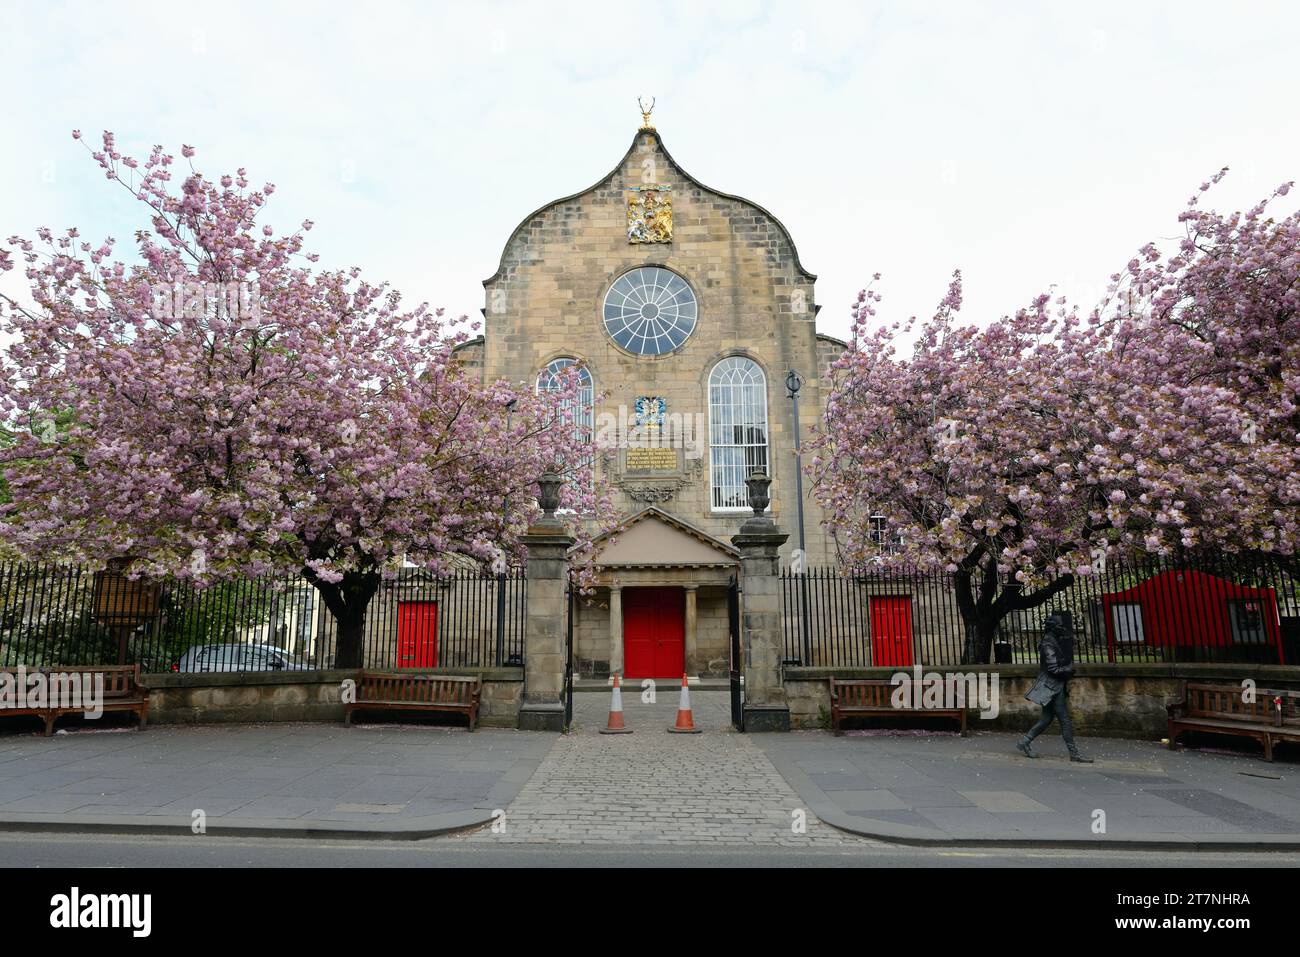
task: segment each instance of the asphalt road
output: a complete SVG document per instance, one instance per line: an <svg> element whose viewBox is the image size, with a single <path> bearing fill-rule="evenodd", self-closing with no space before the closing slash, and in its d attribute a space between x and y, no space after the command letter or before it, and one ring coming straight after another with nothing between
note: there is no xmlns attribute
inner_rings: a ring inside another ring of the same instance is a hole
<svg viewBox="0 0 1300 957"><path fill-rule="evenodd" d="M415 842L289 840L54 834L0 834L0 867L318 867L571 867L575 866L700 867L973 867L1028 866L1076 868L1129 867L1259 868L1300 866L1300 854L1255 852L1250 855L1169 851L1074 851L1064 854L1058 850L919 848L896 846L847 846L841 849L771 847L733 848L656 847L652 848L578 845L471 845L447 838Z"/></svg>

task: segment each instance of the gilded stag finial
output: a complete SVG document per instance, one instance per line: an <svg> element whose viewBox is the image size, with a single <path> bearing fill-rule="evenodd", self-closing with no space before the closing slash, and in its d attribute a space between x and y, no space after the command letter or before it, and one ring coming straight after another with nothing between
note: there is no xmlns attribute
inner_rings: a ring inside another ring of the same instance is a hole
<svg viewBox="0 0 1300 957"><path fill-rule="evenodd" d="M655 106L655 98L651 97L650 107L646 107L642 97L638 97L638 105L642 114L642 130L653 130L654 128L650 118Z"/></svg>

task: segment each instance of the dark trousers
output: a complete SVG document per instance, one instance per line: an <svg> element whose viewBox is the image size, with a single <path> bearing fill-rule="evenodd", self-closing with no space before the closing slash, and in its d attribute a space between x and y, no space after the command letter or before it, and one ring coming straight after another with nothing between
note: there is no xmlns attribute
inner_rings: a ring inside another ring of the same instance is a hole
<svg viewBox="0 0 1300 957"><path fill-rule="evenodd" d="M1054 719L1059 722L1061 733L1069 753L1074 754L1079 753L1074 739L1072 722L1069 709L1068 690L1065 686L1042 709L1042 715L1036 724L1029 730L1024 739L1026 744L1032 741L1049 727Z"/></svg>

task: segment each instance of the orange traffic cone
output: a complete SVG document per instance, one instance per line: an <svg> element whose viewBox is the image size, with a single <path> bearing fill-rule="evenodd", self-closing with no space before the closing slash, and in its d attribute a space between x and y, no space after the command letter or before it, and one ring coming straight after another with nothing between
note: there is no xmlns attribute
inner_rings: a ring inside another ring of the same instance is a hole
<svg viewBox="0 0 1300 957"><path fill-rule="evenodd" d="M689 696L688 678L683 674L680 702L675 726L668 729L669 733L700 733L700 729L696 728L693 723L693 718Z"/></svg>
<svg viewBox="0 0 1300 957"><path fill-rule="evenodd" d="M600 730L600 734L621 734L632 733L632 729L625 727L622 705L620 683L619 676L614 676L611 705L606 728Z"/></svg>

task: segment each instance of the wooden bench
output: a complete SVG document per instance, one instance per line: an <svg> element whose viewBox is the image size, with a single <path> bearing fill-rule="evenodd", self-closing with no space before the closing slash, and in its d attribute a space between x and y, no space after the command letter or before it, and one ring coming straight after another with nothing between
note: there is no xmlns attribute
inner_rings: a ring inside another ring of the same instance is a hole
<svg viewBox="0 0 1300 957"><path fill-rule="evenodd" d="M967 736L967 717L965 708L899 708L894 706L892 698L897 686L888 679L862 679L840 680L831 677L830 685L832 730L837 736L842 734L841 725L844 719L850 717L918 716L925 717L941 717L955 720L959 723L961 736Z"/></svg>
<svg viewBox="0 0 1300 957"><path fill-rule="evenodd" d="M1191 731L1246 737L1259 741L1263 747L1265 760L1273 761L1273 746L1276 741L1300 741L1300 692L1254 688L1254 701L1245 702L1242 685L1214 685L1183 682L1182 701L1168 705L1168 748L1176 749L1179 735Z"/></svg>
<svg viewBox="0 0 1300 957"><path fill-rule="evenodd" d="M45 724L45 736L52 736L55 723L61 716L87 712L91 694L95 694L94 681L96 675L102 675L103 684L100 705L104 712L130 712L137 715L140 731L147 727L149 704L149 690L140 684L140 665L122 666L65 666L30 669L4 668L0 673L12 676L14 682L38 673L45 676L47 684L44 706L0 707L0 717L26 715L39 717ZM67 689L68 696L79 685L82 702L77 706L59 704L60 688Z"/></svg>
<svg viewBox="0 0 1300 957"><path fill-rule="evenodd" d="M353 712L359 710L406 710L463 713L468 717L470 733L475 729L481 697L481 678L475 677L368 671L362 670L357 681L356 700L345 705L345 725L351 725Z"/></svg>

